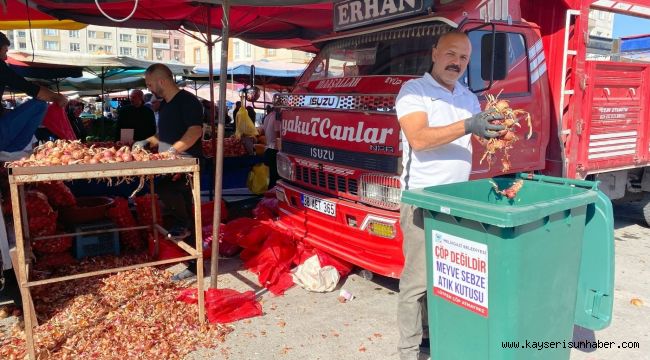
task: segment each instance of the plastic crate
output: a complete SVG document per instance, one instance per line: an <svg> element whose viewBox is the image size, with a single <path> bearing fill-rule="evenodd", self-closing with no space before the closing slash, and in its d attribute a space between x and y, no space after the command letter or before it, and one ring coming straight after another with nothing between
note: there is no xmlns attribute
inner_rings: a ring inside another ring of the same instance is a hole
<svg viewBox="0 0 650 360"><path fill-rule="evenodd" d="M73 248L73 253L76 259L80 259L86 257L111 254L115 255L119 255L120 251L118 232L108 232L104 233L83 235L76 235ZM112 221L103 221L79 225L75 228L75 232L81 232L112 229L116 226Z"/></svg>

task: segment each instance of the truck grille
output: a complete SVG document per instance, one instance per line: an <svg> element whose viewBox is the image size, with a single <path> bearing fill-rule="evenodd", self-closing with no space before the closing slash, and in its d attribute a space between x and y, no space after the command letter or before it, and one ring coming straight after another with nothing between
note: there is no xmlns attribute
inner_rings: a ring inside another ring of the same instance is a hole
<svg viewBox="0 0 650 360"><path fill-rule="evenodd" d="M330 191L336 191L356 196L358 195L358 183L356 179L351 179L344 176L328 173L324 171L307 167L296 165L296 180L314 186Z"/></svg>
<svg viewBox="0 0 650 360"><path fill-rule="evenodd" d="M334 95L312 94L276 94L274 97L274 105L278 107L293 108L320 108L319 106L307 104L308 97L334 97L338 98L337 105L333 109L340 110L366 112L391 113L395 113L395 95Z"/></svg>

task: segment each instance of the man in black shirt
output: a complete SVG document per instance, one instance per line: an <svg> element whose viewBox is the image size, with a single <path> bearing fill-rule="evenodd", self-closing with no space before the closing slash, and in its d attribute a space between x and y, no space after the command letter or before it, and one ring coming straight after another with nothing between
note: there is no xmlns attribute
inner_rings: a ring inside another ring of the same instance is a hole
<svg viewBox="0 0 650 360"><path fill-rule="evenodd" d="M0 32L0 99L8 85L11 89L24 92L34 98L24 103L16 108L12 111L6 111L0 105L0 151L14 152L22 150L28 145L36 130L40 125L44 117L47 108L47 104L43 100L57 103L60 107L64 108L67 103L67 98L60 94L55 93L44 87L33 84L27 81L22 77L17 74L5 63L10 42L6 36Z"/></svg>
<svg viewBox="0 0 650 360"><path fill-rule="evenodd" d="M145 71L145 79L147 88L159 98L163 98L159 111L158 135L149 137L146 141L154 146L158 145L159 152L165 151L199 158L201 154L202 118L203 108L199 100L189 92L179 89L174 81L172 73L168 67L162 64L153 64ZM188 183L184 177L168 176L159 179L156 185L157 192L169 215L173 217L174 224L170 231L170 235L177 238L187 238L186 243L195 246L195 239L193 235L194 222L193 217L192 194ZM184 272L176 276L177 281L189 276L196 272L196 263L188 263L188 272Z"/></svg>
<svg viewBox="0 0 650 360"><path fill-rule="evenodd" d="M140 90L133 90L130 95L130 100L131 104L120 108L118 112L118 116L116 132L116 139L120 139L122 129L133 129L133 141L135 142L147 139L152 136L156 135L156 125L154 113L150 108L144 106L144 93Z"/></svg>

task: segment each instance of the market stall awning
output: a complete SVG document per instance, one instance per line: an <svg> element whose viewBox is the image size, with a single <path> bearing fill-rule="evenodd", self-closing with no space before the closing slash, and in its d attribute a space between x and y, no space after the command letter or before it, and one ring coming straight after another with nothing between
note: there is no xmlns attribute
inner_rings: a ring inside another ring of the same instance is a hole
<svg viewBox="0 0 650 360"><path fill-rule="evenodd" d="M125 70L142 70L147 68L155 62L122 56L75 54L47 51L23 52L22 51L10 51L8 55L20 62L32 62L44 64L75 65L96 73L112 71L108 75L115 73ZM186 71L190 70L192 66L179 63L165 63L174 74L182 74ZM110 70L112 69L123 69L121 70Z"/></svg>
<svg viewBox="0 0 650 360"><path fill-rule="evenodd" d="M0 30L28 29L33 28L46 28L64 30L77 30L85 28L88 25L70 20L59 20L33 8L26 6L17 0L0 0Z"/></svg>
<svg viewBox="0 0 650 360"><path fill-rule="evenodd" d="M25 78L36 79L43 79L47 80L67 78L74 78L82 76L82 67L71 65L48 64L26 61L19 61L12 57L8 57L6 63L17 73Z"/></svg>
<svg viewBox="0 0 650 360"><path fill-rule="evenodd" d="M230 2L230 21L229 25L230 37L235 37L263 47L314 49L309 41L332 31L332 1L298 0L283 1L271 0L240 0ZM182 27L191 31L204 31L208 22L208 10L210 14L210 26L214 33L221 34L222 26L222 9L219 1L157 0L117 0L98 2L102 10L111 17L118 20L127 19L119 24L122 27L177 30ZM39 10L60 19L69 19L85 23L108 26L115 26L115 22L102 14L95 1L81 0L29 0L29 5L35 7Z"/></svg>
<svg viewBox="0 0 650 360"><path fill-rule="evenodd" d="M253 62L237 62L230 64L227 69L228 80L233 80L239 83L250 84L250 77L252 73L252 68L255 68L254 76L255 84L273 87L285 87L292 86L304 71L307 65L303 64L290 63L281 61L257 61ZM209 68L207 64L201 64L194 67L192 73L183 75L184 79L200 82L208 82L208 78ZM217 73L219 68L219 64L213 65L213 73ZM219 81L219 76L215 76L215 80Z"/></svg>

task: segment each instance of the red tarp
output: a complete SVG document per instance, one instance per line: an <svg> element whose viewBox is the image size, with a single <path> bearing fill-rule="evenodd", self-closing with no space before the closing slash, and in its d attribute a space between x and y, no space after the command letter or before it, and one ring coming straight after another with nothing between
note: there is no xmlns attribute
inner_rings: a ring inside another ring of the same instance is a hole
<svg viewBox="0 0 650 360"><path fill-rule="evenodd" d="M23 3L16 0L0 0L0 29L4 30L34 28L46 28L59 29L76 30L84 28L87 25L69 21L59 21L52 17L35 9L26 7Z"/></svg>
<svg viewBox="0 0 650 360"><path fill-rule="evenodd" d="M230 1L230 37L235 37L262 47L288 48L313 50L310 40L332 31L332 2L314 3L316 1L274 2L284 4L291 3L296 4L291 6L258 6L240 5L255 3L254 1ZM174 30L184 26L187 30L206 32L207 12L210 11L210 26L214 33L220 33L222 26L222 6L210 6L196 2L179 0L140 0L132 17L120 25L124 27ZM115 26L114 22L102 15L93 1L81 0L60 1L52 0L29 0L29 5L60 19L70 19L81 22L107 26ZM131 0L118 0L113 2L100 2L103 11L112 17L118 19L126 18L133 10L135 2ZM264 5L273 4L271 1L257 3Z"/></svg>

